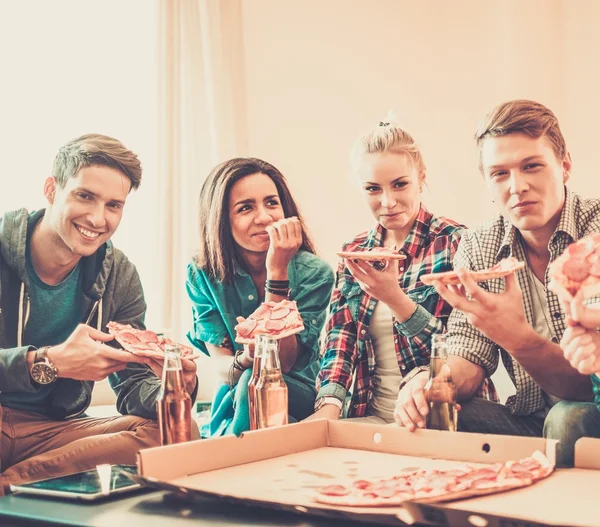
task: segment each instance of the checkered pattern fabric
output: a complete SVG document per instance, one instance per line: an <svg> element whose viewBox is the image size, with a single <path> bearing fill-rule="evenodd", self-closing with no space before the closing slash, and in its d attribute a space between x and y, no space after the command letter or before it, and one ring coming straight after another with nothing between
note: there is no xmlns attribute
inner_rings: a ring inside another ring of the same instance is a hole
<svg viewBox="0 0 600 527"><path fill-rule="evenodd" d="M495 372L500 356L516 389L516 394L508 398L506 404L514 415L527 415L543 409L545 404L542 390L525 370L506 352L468 323L464 314L455 309L448 319L448 337L449 353L462 357L484 368L488 377L488 387L487 396L492 400L499 400L489 377ZM501 216L477 228L463 232L462 239L454 261L454 267L475 270L486 270L503 258L511 256L526 262L523 242L519 231ZM600 199L583 199L567 189L565 204L557 227L549 242L551 261L559 257L568 245L590 233L600 231ZM565 332L565 318L557 296L548 289L548 269L545 276L546 296L553 335L552 341L558 343ZM533 299L533 285L530 271L526 268L517 272L518 281L523 293L524 310L529 323L534 326ZM495 294L504 290L504 279L497 279L481 283L482 287Z"/></svg>
<svg viewBox="0 0 600 527"><path fill-rule="evenodd" d="M417 304L417 309L411 317L402 323L395 319L393 328L395 349L401 373L405 375L417 366L426 366L429 362L431 335L444 330L451 308L437 293L433 287L425 285L420 281L420 276L427 273L452 270L452 260L459 244L460 234L464 227L450 220L434 217L422 206L415 223L401 250L407 258L399 262L400 272L399 277L401 289ZM317 379L318 400L323 397L334 397L343 403L348 399L347 417L363 417L366 413L368 403L372 396L372 381L375 369L375 353L368 329L377 301L364 292L341 260L338 268L336 287L333 293L320 372ZM358 236L351 242L344 245L344 251L360 251L382 246L385 230L380 226L373 230Z"/></svg>

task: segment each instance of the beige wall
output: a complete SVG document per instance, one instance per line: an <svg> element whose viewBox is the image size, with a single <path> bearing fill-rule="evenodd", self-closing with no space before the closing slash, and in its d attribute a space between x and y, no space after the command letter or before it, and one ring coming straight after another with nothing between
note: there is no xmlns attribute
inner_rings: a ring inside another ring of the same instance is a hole
<svg viewBox="0 0 600 527"><path fill-rule="evenodd" d="M567 84L564 73L565 22L562 2L549 0L522 2L422 2L383 0L369 2L340 0L291 2L273 0L250 0L243 2L243 19L249 152L264 157L280 167L289 178L325 258L334 263L334 252L342 242L373 223L347 167L348 150L356 137L385 117L389 109L395 110L399 120L421 144L428 169L429 190L424 200L431 210L473 226L492 211L478 169L473 137L478 120L497 103L512 98L532 98L547 104L568 124L565 106ZM574 8L573 18L581 18Z"/></svg>

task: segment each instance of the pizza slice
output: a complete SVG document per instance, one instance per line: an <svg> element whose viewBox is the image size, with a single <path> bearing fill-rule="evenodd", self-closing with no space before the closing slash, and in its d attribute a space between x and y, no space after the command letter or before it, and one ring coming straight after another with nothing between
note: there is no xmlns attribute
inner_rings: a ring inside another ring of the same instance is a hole
<svg viewBox="0 0 600 527"><path fill-rule="evenodd" d="M393 247L375 247L367 250L347 251L342 251L335 253L339 256L343 258L380 262L387 260L404 260L407 255L401 254L394 245Z"/></svg>
<svg viewBox="0 0 600 527"><path fill-rule="evenodd" d="M520 261L513 257L509 257L501 260L492 267L486 270L471 271L467 273L477 282L481 282L489 280L508 276L525 267L525 262ZM461 282L456 271L446 271L448 272L433 273L421 275L420 279L424 284L431 285L437 281L445 285L460 285Z"/></svg>
<svg viewBox="0 0 600 527"><path fill-rule="evenodd" d="M253 344L256 334L264 334L279 339L298 333L304 330L304 325L295 301L285 300L277 302L271 301L262 303L248 318L237 317L238 324L235 326L236 336L235 341L239 343Z"/></svg>
<svg viewBox="0 0 600 527"><path fill-rule="evenodd" d="M476 466L466 465L447 470L427 469L417 469L390 477L370 480L364 479L356 479L345 484L328 485L319 489L314 497L316 502L334 506L353 507L391 507L398 506L409 500L432 503L448 501L501 492L530 485L550 474L555 469L543 453L536 451L532 456L518 461L509 461L486 466Z"/></svg>
<svg viewBox="0 0 600 527"><path fill-rule="evenodd" d="M125 350L137 355L163 360L165 346L175 344L171 339L161 336L150 330L142 330L134 328L130 325L112 321L107 324L108 331ZM194 355L193 349L189 346L178 343L182 358L191 359L198 358L198 355Z"/></svg>
<svg viewBox="0 0 600 527"><path fill-rule="evenodd" d="M549 288L563 299L568 300L582 290L585 299L600 293L600 233L593 233L578 240L567 247L563 253L549 265Z"/></svg>

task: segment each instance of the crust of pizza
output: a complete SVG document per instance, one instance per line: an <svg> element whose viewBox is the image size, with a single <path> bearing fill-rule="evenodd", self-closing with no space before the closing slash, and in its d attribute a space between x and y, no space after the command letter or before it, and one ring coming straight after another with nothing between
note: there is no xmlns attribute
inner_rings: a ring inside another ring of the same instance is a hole
<svg viewBox="0 0 600 527"><path fill-rule="evenodd" d="M389 254L380 252L358 251L343 251L335 253L339 256L343 258L354 259L366 261L400 260L404 260L406 257L406 255L397 253L391 253Z"/></svg>
<svg viewBox="0 0 600 527"><path fill-rule="evenodd" d="M519 261L509 267L503 269L491 270L472 271L468 273L476 282L480 282L505 277L518 271L525 267L525 262ZM445 272L425 274L420 276L420 280L427 285L432 285L435 281L440 282L445 285L460 285L461 282L456 271L449 271Z"/></svg>

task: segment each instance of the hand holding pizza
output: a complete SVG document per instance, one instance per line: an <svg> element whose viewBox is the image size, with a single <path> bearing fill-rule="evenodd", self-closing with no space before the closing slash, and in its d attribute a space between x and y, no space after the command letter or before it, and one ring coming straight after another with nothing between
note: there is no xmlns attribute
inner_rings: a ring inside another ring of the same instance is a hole
<svg viewBox="0 0 600 527"><path fill-rule="evenodd" d="M270 238L270 244L266 258L267 278L272 279L288 279L288 265L303 243L302 228L300 221L297 217L290 217L278 220L265 228Z"/></svg>
<svg viewBox="0 0 600 527"><path fill-rule="evenodd" d="M433 285L443 299L455 308L465 313L468 322L496 344L511 353L523 349L530 347L530 343L538 339L537 335L526 319L523 302L522 293L515 274L511 274L505 277L505 290L498 294L487 292L477 284L465 269L458 269L456 272L461 282L461 286L446 285L439 281L434 281Z"/></svg>
<svg viewBox="0 0 600 527"><path fill-rule="evenodd" d="M590 375L600 372L600 335L596 329L588 329L578 325L568 327L564 333L560 345L564 352L565 357L578 372L585 375Z"/></svg>
<svg viewBox="0 0 600 527"><path fill-rule="evenodd" d="M399 269L398 265L394 260L390 261L386 260L386 264L381 271L366 261L357 259L345 258L346 266L357 281L363 291L374 298L385 303L389 306L400 297L406 296L399 284Z"/></svg>

